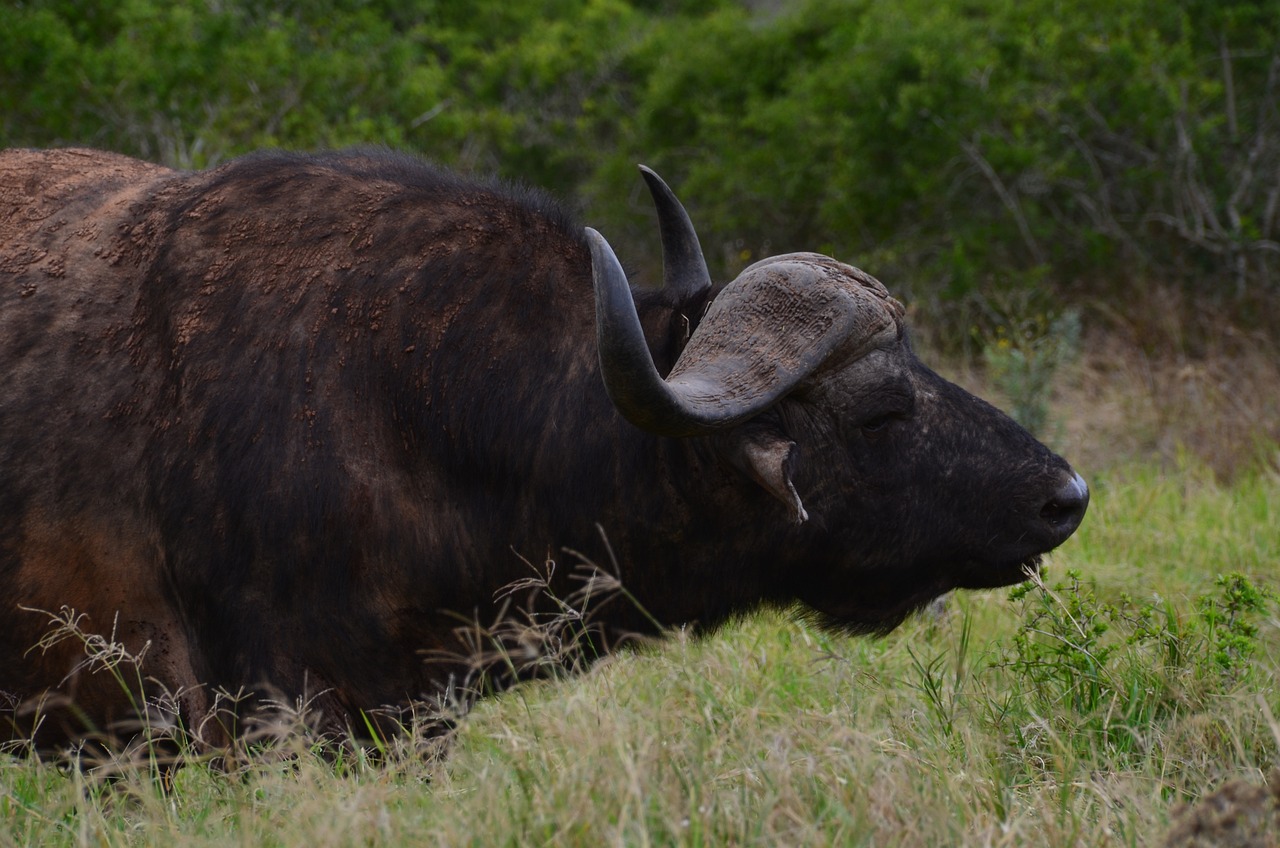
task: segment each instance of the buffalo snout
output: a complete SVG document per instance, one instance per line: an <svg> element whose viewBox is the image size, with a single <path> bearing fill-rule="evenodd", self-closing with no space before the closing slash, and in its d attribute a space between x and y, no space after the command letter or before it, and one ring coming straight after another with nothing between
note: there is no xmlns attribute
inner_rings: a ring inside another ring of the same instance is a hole
<svg viewBox="0 0 1280 848"><path fill-rule="evenodd" d="M1069 478L1060 486L1047 503L1040 509L1040 518L1048 525L1053 546L1059 545L1072 535L1082 521L1089 503L1090 495L1087 484L1078 473L1071 472Z"/></svg>

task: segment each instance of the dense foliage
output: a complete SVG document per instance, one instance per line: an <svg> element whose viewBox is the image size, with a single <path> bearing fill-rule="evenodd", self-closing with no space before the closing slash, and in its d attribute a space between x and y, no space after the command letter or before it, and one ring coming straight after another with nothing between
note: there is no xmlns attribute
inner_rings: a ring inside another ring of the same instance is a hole
<svg viewBox="0 0 1280 848"><path fill-rule="evenodd" d="M645 272L654 239L633 164L640 160L664 172L691 207L715 271L730 272L761 253L814 248L856 262L893 281L895 290L927 306L1048 281L1060 290L1121 295L1134 280L1181 284L1197 294L1238 301L1280 290L1280 0L804 0L544 0L534 4L497 0L121 0L115 3L11 0L0 8L0 145L89 144L184 166L204 166L264 144L307 149L369 142L409 149L468 171L495 172L550 188L574 201Z"/></svg>

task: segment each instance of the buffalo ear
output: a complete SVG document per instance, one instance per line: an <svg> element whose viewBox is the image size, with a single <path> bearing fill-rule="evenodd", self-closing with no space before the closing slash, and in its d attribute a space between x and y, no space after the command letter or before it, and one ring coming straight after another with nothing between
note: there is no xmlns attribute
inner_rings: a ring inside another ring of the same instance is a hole
<svg viewBox="0 0 1280 848"><path fill-rule="evenodd" d="M748 427L733 436L728 452L730 462L790 509L792 521L797 525L807 521L808 515L791 480L790 464L797 444L769 428L752 428Z"/></svg>
<svg viewBox="0 0 1280 848"><path fill-rule="evenodd" d="M635 293L636 308L646 342L655 367L664 378L671 370L690 339L692 323L682 308L669 304L662 290L655 292L640 291Z"/></svg>

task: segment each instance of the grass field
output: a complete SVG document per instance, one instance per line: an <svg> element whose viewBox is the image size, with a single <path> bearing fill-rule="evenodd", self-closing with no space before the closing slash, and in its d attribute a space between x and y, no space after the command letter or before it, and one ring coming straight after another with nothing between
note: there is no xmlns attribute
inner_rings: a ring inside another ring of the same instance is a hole
<svg viewBox="0 0 1280 848"><path fill-rule="evenodd" d="M393 751L378 765L357 755L317 756L300 737L227 773L196 762L178 772L172 792L164 794L145 766L126 768L113 779L0 757L0 845L537 845L1161 845L1179 807L1234 779L1261 785L1280 744L1278 673L1280 619L1266 589L1276 586L1280 523L1280 476L1264 467L1223 486L1199 466L1159 471L1146 465L1117 468L1094 482L1094 500L1083 528L1051 561L1045 583L1013 599L1007 591L954 596L943 614L920 616L883 640L832 636L785 615L763 615L699 640L682 636L616 656L579 677L527 685L480 704L462 724L447 758L432 760Z"/></svg>

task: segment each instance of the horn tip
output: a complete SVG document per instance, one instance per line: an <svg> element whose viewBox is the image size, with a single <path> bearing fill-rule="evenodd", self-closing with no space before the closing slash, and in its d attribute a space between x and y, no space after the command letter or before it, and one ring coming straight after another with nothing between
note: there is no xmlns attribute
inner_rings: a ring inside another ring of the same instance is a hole
<svg viewBox="0 0 1280 848"><path fill-rule="evenodd" d="M608 240L602 233L591 227L584 227L584 234L589 248L593 250L603 250L612 254L613 250Z"/></svg>
<svg viewBox="0 0 1280 848"><path fill-rule="evenodd" d="M665 193L670 194L671 192L665 181L657 172L641 163L638 167L645 181L651 188L656 187L660 187Z"/></svg>
<svg viewBox="0 0 1280 848"><path fill-rule="evenodd" d="M606 266L613 265L617 266L618 273L622 273L621 264L608 241L600 232L590 227L584 227L584 232L591 257L593 272L598 282L601 269Z"/></svg>

